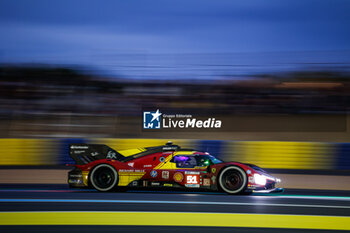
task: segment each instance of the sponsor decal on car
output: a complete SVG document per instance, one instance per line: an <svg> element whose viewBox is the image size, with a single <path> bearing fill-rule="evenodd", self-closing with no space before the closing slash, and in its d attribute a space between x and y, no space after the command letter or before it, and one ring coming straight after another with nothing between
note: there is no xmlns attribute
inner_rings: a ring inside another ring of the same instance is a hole
<svg viewBox="0 0 350 233"><path fill-rule="evenodd" d="M199 184L199 175L186 175L186 184Z"/></svg>
<svg viewBox="0 0 350 233"><path fill-rule="evenodd" d="M153 170L152 170L150 174L153 178L157 177L157 171Z"/></svg>
<svg viewBox="0 0 350 233"><path fill-rule="evenodd" d="M199 176L200 172L190 171L185 171L185 174L194 174L194 175L198 174Z"/></svg>
<svg viewBox="0 0 350 233"><path fill-rule="evenodd" d="M166 183L162 186L167 187L173 187L173 184Z"/></svg>
<svg viewBox="0 0 350 233"><path fill-rule="evenodd" d="M163 150L175 150L178 148L175 146L166 146L168 147L163 147Z"/></svg>
<svg viewBox="0 0 350 233"><path fill-rule="evenodd" d="M169 179L169 171L162 171L162 178L165 179Z"/></svg>
<svg viewBox="0 0 350 233"><path fill-rule="evenodd" d="M79 146L73 145L69 148L74 149L87 149L90 147L88 146Z"/></svg>
<svg viewBox="0 0 350 233"><path fill-rule="evenodd" d="M69 177L82 177L82 174L70 174Z"/></svg>
<svg viewBox="0 0 350 233"><path fill-rule="evenodd" d="M145 181L143 181L143 186L146 187L148 186L148 181L143 180Z"/></svg>
<svg viewBox="0 0 350 233"><path fill-rule="evenodd" d="M116 159L117 157L116 158L116 153L112 151L109 151L107 154L106 158L109 159Z"/></svg>
<svg viewBox="0 0 350 233"><path fill-rule="evenodd" d="M211 172L212 170L212 173L214 173L216 172L216 168L212 168Z"/></svg>
<svg viewBox="0 0 350 233"><path fill-rule="evenodd" d="M72 184L82 184L83 182L83 180L79 179L69 179L68 182Z"/></svg>
<svg viewBox="0 0 350 233"><path fill-rule="evenodd" d="M144 165L145 169L147 167L152 167L152 165Z"/></svg>
<svg viewBox="0 0 350 233"><path fill-rule="evenodd" d="M173 177L173 179L177 182L182 182L184 177L182 173L178 172L176 172Z"/></svg>
<svg viewBox="0 0 350 233"><path fill-rule="evenodd" d="M210 179L209 178L205 178L204 180L203 178L203 186L210 186Z"/></svg>
<svg viewBox="0 0 350 233"><path fill-rule="evenodd" d="M198 184L185 184L185 186L191 188L196 187L194 188L198 188L201 186Z"/></svg>
<svg viewBox="0 0 350 233"><path fill-rule="evenodd" d="M216 176L212 176L212 178L211 179L213 184L217 183L216 182Z"/></svg>
<svg viewBox="0 0 350 233"><path fill-rule="evenodd" d="M87 152L84 150L76 150L72 152L75 154L81 154Z"/></svg>
<svg viewBox="0 0 350 233"><path fill-rule="evenodd" d="M129 166L133 167L134 166L134 162L132 162L128 163Z"/></svg>
<svg viewBox="0 0 350 233"><path fill-rule="evenodd" d="M160 163L161 162L164 162L165 160L165 156L164 158L163 156L159 158Z"/></svg>
<svg viewBox="0 0 350 233"><path fill-rule="evenodd" d="M158 182L151 182L151 186L160 186L160 183Z"/></svg>
<svg viewBox="0 0 350 233"><path fill-rule="evenodd" d="M93 157L98 155L98 152L93 152L92 151L91 156L93 156Z"/></svg>
<svg viewBox="0 0 350 233"><path fill-rule="evenodd" d="M145 172L145 170L141 169L120 169L119 172L123 172L127 173L134 172Z"/></svg>

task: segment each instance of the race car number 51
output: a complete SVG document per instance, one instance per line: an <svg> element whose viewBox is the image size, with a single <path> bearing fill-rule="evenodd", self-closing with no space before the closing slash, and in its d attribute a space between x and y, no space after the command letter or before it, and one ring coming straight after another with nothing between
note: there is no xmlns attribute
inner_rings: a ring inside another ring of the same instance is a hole
<svg viewBox="0 0 350 233"><path fill-rule="evenodd" d="M189 184L198 184L198 176L195 175L191 176L193 175L188 175L186 179L186 183Z"/></svg>

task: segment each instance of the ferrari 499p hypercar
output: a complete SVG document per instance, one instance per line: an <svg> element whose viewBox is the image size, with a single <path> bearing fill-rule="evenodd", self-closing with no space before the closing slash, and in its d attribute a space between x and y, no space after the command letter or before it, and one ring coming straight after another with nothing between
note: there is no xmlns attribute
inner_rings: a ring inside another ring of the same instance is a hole
<svg viewBox="0 0 350 233"><path fill-rule="evenodd" d="M129 188L151 187L164 188L203 189L215 191L222 191L231 194L258 192L276 192L283 191L283 189L274 187L280 180L268 174L256 165L236 162L224 162L218 159L206 152L202 152L191 149L184 149L169 142L161 146L135 149L131 150L117 151L105 145L95 144L70 144L70 156L76 161L75 168L68 173L68 182L71 187L92 187L103 192Z"/></svg>

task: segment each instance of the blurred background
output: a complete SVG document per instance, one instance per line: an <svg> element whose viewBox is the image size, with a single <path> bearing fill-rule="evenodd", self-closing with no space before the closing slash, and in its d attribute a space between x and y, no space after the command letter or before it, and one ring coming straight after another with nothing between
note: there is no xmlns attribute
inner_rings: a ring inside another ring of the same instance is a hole
<svg viewBox="0 0 350 233"><path fill-rule="evenodd" d="M70 142L82 141L86 142L97 141L105 143L112 139L116 149L164 143L169 139L178 140L209 151L222 158L258 163L267 168L320 169L350 169L348 112L350 89L350 22L349 1L251 1L247 2L231 1L214 2L210 1L106 1L102 4L97 1L5 1L0 2L0 135L1 165L57 165L69 162L65 149ZM142 113L144 109L158 109L162 112L188 114L200 117L214 117L223 121L222 130L172 130L148 131L142 129ZM155 139L152 143L144 139ZM29 155L24 160L22 154ZM124 139L130 139L126 145Z"/></svg>
<svg viewBox="0 0 350 233"><path fill-rule="evenodd" d="M350 166L350 37L350 0L250 0L246 1L230 0L211 1L207 0L118 0L61 0L57 1L37 0L0 0L0 232L97 232L174 232L286 232L298 232L332 230L349 230ZM69 143L103 143L117 150L163 145L170 140L181 146L209 152L225 161L239 161L258 165L283 182L279 185L286 189L285 193L276 194L228 195L216 192L199 192L196 188L185 192L137 190L110 193L98 192L93 189L75 190L67 186L67 172L73 168L64 165L75 163L68 155ZM166 129L152 130L142 129L142 112L158 110L164 114L189 114L198 119L214 118L222 121L222 129Z"/></svg>

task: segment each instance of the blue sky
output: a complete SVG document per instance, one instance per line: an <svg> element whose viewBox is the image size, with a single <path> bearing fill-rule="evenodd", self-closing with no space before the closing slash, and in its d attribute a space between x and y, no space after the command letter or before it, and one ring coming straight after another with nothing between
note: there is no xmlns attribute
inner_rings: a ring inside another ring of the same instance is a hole
<svg viewBox="0 0 350 233"><path fill-rule="evenodd" d="M103 57L104 64L110 60L115 60L114 54L144 54L149 55L163 53L248 53L294 51L312 51L337 50L342 51L350 49L350 0L260 0L240 1L228 0L216 1L200 0L196 1L186 0L171 1L167 0L149 1L151 0L99 1L85 0L81 1L63 0L58 1L36 0L25 1L19 0L0 0L0 62L33 62L94 64L98 65L97 59Z"/></svg>

